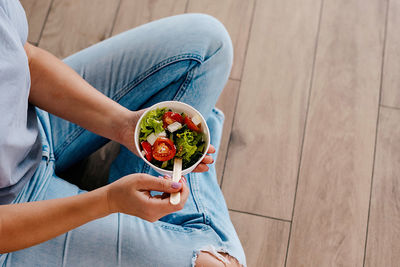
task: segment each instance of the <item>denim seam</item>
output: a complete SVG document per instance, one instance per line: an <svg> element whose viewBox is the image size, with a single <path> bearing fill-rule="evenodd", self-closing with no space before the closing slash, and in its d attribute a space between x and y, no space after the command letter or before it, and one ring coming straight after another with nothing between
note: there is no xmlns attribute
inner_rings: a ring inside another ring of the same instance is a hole
<svg viewBox="0 0 400 267"><path fill-rule="evenodd" d="M191 83L194 76L194 72L195 72L197 68L194 68L188 72L185 78L185 80L180 87L174 97L173 100L177 101L181 100L181 99L184 95L189 86L190 82Z"/></svg>
<svg viewBox="0 0 400 267"><path fill-rule="evenodd" d="M192 176L192 180L196 182L193 184L194 190L192 191L193 195L194 202L197 207L199 211L203 216L204 224L206 225L210 225L210 219L208 215L207 214L207 210L206 206L204 206L198 193L200 188L198 187L197 180L197 174L193 173Z"/></svg>
<svg viewBox="0 0 400 267"><path fill-rule="evenodd" d="M149 173L150 171L150 166L146 163L144 162L142 170L142 173Z"/></svg>
<svg viewBox="0 0 400 267"><path fill-rule="evenodd" d="M178 232L190 233L196 231L193 229L177 225L170 224L160 221L159 226L164 229L171 230Z"/></svg>
<svg viewBox="0 0 400 267"><path fill-rule="evenodd" d="M137 78L120 89L120 91L111 98L115 101L118 101L134 88L136 86L150 76L164 67L171 64L188 59L198 61L200 64L203 60L203 57L199 55L191 53L187 53L168 58L162 61L149 69L143 73ZM56 150L54 152L55 155L61 154L65 151L66 147L82 134L86 130L83 128L78 128L68 136L68 137L60 147Z"/></svg>
<svg viewBox="0 0 400 267"><path fill-rule="evenodd" d="M122 255L121 257L122 251L122 239L121 234L122 222L121 213L118 213L118 225L117 242L117 261L118 267L121 266L121 261Z"/></svg>
<svg viewBox="0 0 400 267"><path fill-rule="evenodd" d="M198 212L200 213L201 212L195 197L195 194L193 188L195 185L192 184L195 183L195 182L191 174L189 172L188 176L190 177L188 177L190 181L189 186L190 184L190 193L192 194L194 201L193 201L196 207L197 211Z"/></svg>
<svg viewBox="0 0 400 267"><path fill-rule="evenodd" d="M47 178L42 182L37 190L37 191L36 195L29 201L36 201L40 200L39 198L43 192L46 192L49 185L51 181L50 182L52 172L54 171L54 166L47 166L49 165L49 161L47 161L46 168L43 175Z"/></svg>
<svg viewBox="0 0 400 267"><path fill-rule="evenodd" d="M158 221L158 223L161 228L173 231L187 233L191 233L196 231L200 231L204 232L207 231L211 231L215 232L209 225L205 225L201 228L194 228L178 225L176 225L169 223L161 221Z"/></svg>
<svg viewBox="0 0 400 267"><path fill-rule="evenodd" d="M152 67L143 73L137 78L122 88L120 90L112 99L115 101L118 101L123 97L130 91L139 84L154 73L167 66L184 60L194 60L199 62L199 63L203 62L203 58L199 55L191 53L187 53L168 58L162 61L156 65Z"/></svg>
<svg viewBox="0 0 400 267"><path fill-rule="evenodd" d="M68 146L69 145L84 132L85 129L80 127L73 131L64 142L57 150L55 150L54 154L57 159L58 155L62 154Z"/></svg>
<svg viewBox="0 0 400 267"><path fill-rule="evenodd" d="M66 266L67 257L68 251L68 247L70 240L70 232L67 232L65 235L65 239L63 251L62 261L62 265L63 267Z"/></svg>

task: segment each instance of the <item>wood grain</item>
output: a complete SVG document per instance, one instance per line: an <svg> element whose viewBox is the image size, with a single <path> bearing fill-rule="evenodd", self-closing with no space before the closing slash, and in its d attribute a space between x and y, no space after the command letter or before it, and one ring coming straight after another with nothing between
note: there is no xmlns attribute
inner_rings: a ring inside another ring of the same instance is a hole
<svg viewBox="0 0 400 267"><path fill-rule="evenodd" d="M58 57L63 58L71 54L89 46L105 39L110 36L111 31L119 0L72 0L68 1L58 0L54 0L51 10L40 41L39 46L49 51Z"/></svg>
<svg viewBox="0 0 400 267"><path fill-rule="evenodd" d="M290 220L291 216L297 176L311 74L320 7L318 2L311 0L282 1L278 0L258 1L255 14L239 96L222 186L229 207L236 210L245 211ZM295 6L296 12L292 12Z"/></svg>
<svg viewBox="0 0 400 267"><path fill-rule="evenodd" d="M136 1L128 0L121 0L121 6L114 26L113 35L151 21L178 14L181 14L185 12L186 0L134 0Z"/></svg>
<svg viewBox="0 0 400 267"><path fill-rule="evenodd" d="M398 266L400 261L400 179L400 114L400 110L381 108L379 124L374 173L368 236L367 241L366 266Z"/></svg>
<svg viewBox="0 0 400 267"><path fill-rule="evenodd" d="M40 34L44 26L45 20L51 4L52 0L20 0L21 3L25 10L29 26L28 41L34 44L36 44L39 42Z"/></svg>
<svg viewBox="0 0 400 267"><path fill-rule="evenodd" d="M233 120L234 113L237 102L237 98L239 91L240 82L235 80L229 80L225 88L220 96L216 106L224 112L225 118L222 136L217 160L216 161L216 166L217 178L220 185L221 183L222 177L225 164L226 155L228 148L231 132Z"/></svg>
<svg viewBox="0 0 400 267"><path fill-rule="evenodd" d="M220 20L226 27L232 39L234 50L234 62L231 74L231 78L236 79L241 79L242 71L244 63L250 29L251 20L254 6L254 0L204 0L200 1L196 0L189 0L188 8L187 12L194 13L205 13L213 16Z"/></svg>
<svg viewBox="0 0 400 267"><path fill-rule="evenodd" d="M280 221L231 211L230 213L231 219L234 225L245 252L248 266L251 267L268 266L275 267L284 266L287 245L290 225L289 222Z"/></svg>
<svg viewBox="0 0 400 267"><path fill-rule="evenodd" d="M381 104L388 106L396 107L400 108L400 39L400 1L392 0L389 5L388 16L387 37L385 51L384 67L382 85L382 95Z"/></svg>
<svg viewBox="0 0 400 267"><path fill-rule="evenodd" d="M380 78L386 10L385 2L378 0L329 0L324 2L314 76L297 193L288 257L288 266L362 266L365 244L369 197L373 160L379 96Z"/></svg>

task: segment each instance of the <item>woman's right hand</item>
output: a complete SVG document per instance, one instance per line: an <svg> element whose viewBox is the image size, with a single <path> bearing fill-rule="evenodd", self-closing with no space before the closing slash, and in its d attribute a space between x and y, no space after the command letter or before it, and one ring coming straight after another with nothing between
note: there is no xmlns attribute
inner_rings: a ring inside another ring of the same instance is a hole
<svg viewBox="0 0 400 267"><path fill-rule="evenodd" d="M175 183L168 179L159 178L146 174L139 173L128 175L112 183L107 186L107 199L110 213L119 212L139 217L150 222L154 222L164 216L182 209L189 195L189 190L186 184L182 179L179 183ZM171 205L169 197L157 196L151 196L149 191L157 191L167 193L181 192L181 202L177 205Z"/></svg>

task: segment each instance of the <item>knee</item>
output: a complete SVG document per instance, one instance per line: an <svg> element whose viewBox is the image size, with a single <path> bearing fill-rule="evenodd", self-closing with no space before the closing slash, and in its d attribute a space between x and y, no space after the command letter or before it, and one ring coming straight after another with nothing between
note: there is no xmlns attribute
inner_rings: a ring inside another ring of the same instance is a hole
<svg viewBox="0 0 400 267"><path fill-rule="evenodd" d="M203 251L201 251L198 255L198 256L195 263L195 267L227 267L225 266L234 267L239 267L241 266L235 258L225 253L219 253L218 257L210 253Z"/></svg>
<svg viewBox="0 0 400 267"><path fill-rule="evenodd" d="M187 24L188 29L193 33L195 33L199 42L203 44L202 48L203 52L204 60L206 60L218 53L218 63L227 65L230 70L233 60L233 47L231 39L228 32L225 27L220 21L213 17L209 15L205 14L186 14Z"/></svg>

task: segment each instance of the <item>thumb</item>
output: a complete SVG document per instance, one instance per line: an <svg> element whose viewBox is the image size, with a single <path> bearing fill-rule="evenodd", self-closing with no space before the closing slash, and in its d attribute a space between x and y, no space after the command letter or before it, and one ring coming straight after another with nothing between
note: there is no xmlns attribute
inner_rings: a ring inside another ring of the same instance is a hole
<svg viewBox="0 0 400 267"><path fill-rule="evenodd" d="M168 193L172 193L179 192L182 188L182 184L177 182L174 182L170 180L159 178L157 178L153 176L147 175L143 175L141 178L137 189L141 190L152 191L156 191Z"/></svg>

